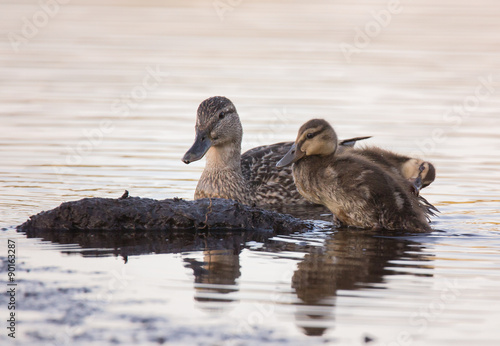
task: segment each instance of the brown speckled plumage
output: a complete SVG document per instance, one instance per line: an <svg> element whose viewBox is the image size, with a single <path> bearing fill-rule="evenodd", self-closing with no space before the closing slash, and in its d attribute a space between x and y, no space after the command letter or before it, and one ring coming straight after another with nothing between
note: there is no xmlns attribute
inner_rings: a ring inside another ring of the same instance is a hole
<svg viewBox="0 0 500 346"><path fill-rule="evenodd" d="M432 231L427 221L428 207L420 201L419 197L409 191L406 180L399 174L393 174L387 171L382 165L372 162L355 150L346 151L342 153L337 152L336 146L330 143L337 143L335 131L325 120L315 119L309 121L301 127L294 147L283 159L282 164L288 164L293 162L293 174L298 191L309 201L327 206L342 224L362 228L381 228L393 230L403 229L408 231L423 232Z"/></svg>

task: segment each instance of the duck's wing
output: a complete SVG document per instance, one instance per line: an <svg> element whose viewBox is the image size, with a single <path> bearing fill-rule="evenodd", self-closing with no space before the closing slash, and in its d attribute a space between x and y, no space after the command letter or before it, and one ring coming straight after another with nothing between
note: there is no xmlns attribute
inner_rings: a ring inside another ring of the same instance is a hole
<svg viewBox="0 0 500 346"><path fill-rule="evenodd" d="M291 166L280 168L276 167L276 163L288 152L293 144L293 142L283 142L269 145L256 147L245 152L241 157L241 165L244 178L253 185L264 183L283 172L282 176L289 176L293 182Z"/></svg>
<svg viewBox="0 0 500 346"><path fill-rule="evenodd" d="M298 192L294 184L291 166L280 168L276 167L276 163L287 153L293 144L293 142L284 142L253 148L242 154L241 159L242 174L256 194L258 199L261 199L262 204L299 204L306 203L305 199Z"/></svg>
<svg viewBox="0 0 500 346"><path fill-rule="evenodd" d="M293 144L293 142L283 142L263 146L261 146L250 149L241 155L241 164L244 177L248 180L251 180L251 178L254 174L254 170L266 163L278 162L289 150ZM291 168L289 171L291 172Z"/></svg>

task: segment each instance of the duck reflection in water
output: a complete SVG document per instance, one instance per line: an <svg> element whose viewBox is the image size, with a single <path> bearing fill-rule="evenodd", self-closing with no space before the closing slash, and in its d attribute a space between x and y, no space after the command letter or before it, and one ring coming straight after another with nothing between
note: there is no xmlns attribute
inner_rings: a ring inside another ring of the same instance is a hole
<svg viewBox="0 0 500 346"><path fill-rule="evenodd" d="M300 301L295 314L297 326L301 328L306 335L316 336L323 335L327 329L334 326L334 310L338 290L356 290L364 288L378 288L377 284L383 283L386 276L399 273L391 269L387 269L389 261L403 258L413 261L430 261L427 255L419 254L418 243L399 237L381 237L370 231L365 231L344 229L327 238L324 247L313 247L299 264L293 275L291 285ZM391 263L390 267L397 267L396 264Z"/></svg>
<svg viewBox="0 0 500 346"><path fill-rule="evenodd" d="M362 289L384 289L383 283L387 276L399 274L409 274L406 270L397 271L398 267L404 268L411 264L413 268L432 268L432 257L427 253L422 253L420 244L411 237L405 237L387 232L382 236L374 231L344 228L337 230L326 238L322 246L309 246L296 239L307 237L307 233L293 236L297 241L278 241L281 236L264 232L244 232L200 234L164 232L139 234L129 237L122 234L95 232L50 232L33 230L27 233L28 238L38 238L60 244L79 244L82 248L82 254L87 257L101 256L111 254L125 258L132 255L177 253L183 254L185 266L193 270L195 291L194 299L199 303L199 308L211 313L226 313L233 304L228 304L238 299L233 293L239 290L238 280L241 275L240 253L249 241L263 243L261 248L248 250L256 253L261 252L274 253L279 257L281 253L306 253L296 266L290 284L298 300L295 306L295 318L297 326L307 335L322 335L335 324L335 308L339 290L350 291ZM397 260L402 260L408 264L393 263Z"/></svg>
<svg viewBox="0 0 500 346"><path fill-rule="evenodd" d="M293 274L290 284L299 301L296 305L295 318L297 326L308 336L320 336L335 325L335 309L338 290L351 291L367 288L380 289L386 277L403 273L396 270L398 266L405 267L405 264L389 263L401 259L413 262L421 262L416 267L430 268L432 259L428 254L420 253L419 243L408 237L402 237L397 234L385 234L381 236L374 231L344 228L337 231L326 239L322 247L308 247L295 243L286 243L264 240L265 244L259 251L279 253L283 251L298 252L306 252ZM234 302L237 298L231 298L231 293L238 291L237 280L241 275L239 254L244 247L235 242L229 248L223 249L206 248L203 252L203 261L191 257L184 260L194 272L196 293L194 299L200 303L199 307L205 311L223 313L227 312L228 304L220 304Z"/></svg>
<svg viewBox="0 0 500 346"><path fill-rule="evenodd" d="M235 301L227 295L238 290L236 280L241 276L239 257L239 249L208 249L203 252L203 260L201 261L191 258L184 259L188 267L192 269L195 279L195 295L194 299L199 302L230 302ZM204 309L212 311L217 310L221 310L222 306L218 304L206 304L199 306Z"/></svg>
<svg viewBox="0 0 500 346"><path fill-rule="evenodd" d="M239 255L245 240L240 236L235 234L233 237L228 238L226 237L225 241L220 243L207 240L201 253L203 257L200 261L199 256L200 252L196 252L197 256L193 258L193 253L189 253L189 257L184 257L185 266L193 270L195 289L195 294L194 298L199 304L200 309L213 313L224 313L227 307L220 303L230 303L236 299L231 298L230 293L237 292L238 288L236 281L241 276Z"/></svg>

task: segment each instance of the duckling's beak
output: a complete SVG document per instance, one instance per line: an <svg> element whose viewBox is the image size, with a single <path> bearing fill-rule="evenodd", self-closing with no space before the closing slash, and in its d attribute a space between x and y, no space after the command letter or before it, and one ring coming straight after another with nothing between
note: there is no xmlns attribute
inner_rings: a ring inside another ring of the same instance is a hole
<svg viewBox="0 0 500 346"><path fill-rule="evenodd" d="M287 153L276 165L278 167L284 167L289 165L297 161L302 158L305 154L305 153L299 150L297 150L297 147L295 142Z"/></svg>
<svg viewBox="0 0 500 346"><path fill-rule="evenodd" d="M200 131L196 130L196 137L194 143L191 148L187 151L182 159L183 162L187 164L199 160L204 156L211 146L212 142L208 135L208 131Z"/></svg>

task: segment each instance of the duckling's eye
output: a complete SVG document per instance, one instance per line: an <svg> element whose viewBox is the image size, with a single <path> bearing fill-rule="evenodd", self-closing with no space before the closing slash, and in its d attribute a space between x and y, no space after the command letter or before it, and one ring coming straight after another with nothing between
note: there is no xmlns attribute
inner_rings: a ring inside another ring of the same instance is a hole
<svg viewBox="0 0 500 346"><path fill-rule="evenodd" d="M222 111L219 115L219 119L223 119L224 118L226 114L223 112Z"/></svg>
<svg viewBox="0 0 500 346"><path fill-rule="evenodd" d="M316 135L313 133L308 133L306 136L307 139L311 139Z"/></svg>

